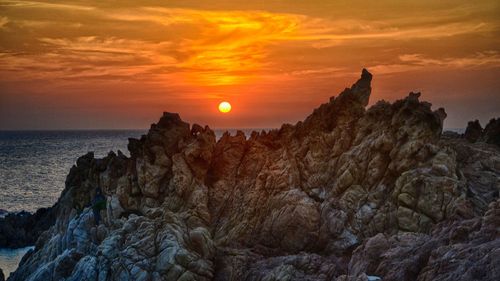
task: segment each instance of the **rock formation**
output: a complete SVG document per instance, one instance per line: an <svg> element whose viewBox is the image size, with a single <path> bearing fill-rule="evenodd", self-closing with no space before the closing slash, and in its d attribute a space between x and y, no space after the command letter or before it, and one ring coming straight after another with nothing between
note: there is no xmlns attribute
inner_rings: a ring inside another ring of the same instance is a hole
<svg viewBox="0 0 500 281"><path fill-rule="evenodd" d="M17 213L7 213L4 217L0 217L0 248L18 248L33 245L41 234L54 224L55 220L55 214L51 208L41 208L33 214L24 211Z"/></svg>
<svg viewBox="0 0 500 281"><path fill-rule="evenodd" d="M484 129L482 136L482 141L492 144L496 145L500 148L500 118L495 118L497 119L491 119Z"/></svg>
<svg viewBox="0 0 500 281"><path fill-rule="evenodd" d="M479 122L479 120L474 120L476 121L469 121L467 125L466 130L464 134L464 136L467 140L471 142L475 142L479 140L483 132L483 129Z"/></svg>
<svg viewBox="0 0 500 281"><path fill-rule="evenodd" d="M487 143L496 145L500 148L500 118L492 118L483 130L478 120L468 122L466 130L464 134L464 137L471 142L481 141Z"/></svg>
<svg viewBox="0 0 500 281"><path fill-rule="evenodd" d="M226 133L217 141L211 128L186 124L177 114L167 113L140 139L129 139L130 158L115 152L102 159L95 159L91 153L79 158L67 177L66 186L55 208L56 224L38 238L35 250L28 253L8 280L242 280L469 280L500 280L500 200L500 152L498 148L480 141L473 144L462 139L441 138L443 120L447 116L442 108L432 112L430 103L419 101L420 93L410 93L408 97L393 103L381 101L366 110L371 90L371 74L364 69L361 78L351 87L318 108L302 122L295 125L285 124L280 129L253 133L247 138L242 131L233 136ZM98 185L107 197L107 208L102 213L105 222L95 226L90 202Z"/></svg>

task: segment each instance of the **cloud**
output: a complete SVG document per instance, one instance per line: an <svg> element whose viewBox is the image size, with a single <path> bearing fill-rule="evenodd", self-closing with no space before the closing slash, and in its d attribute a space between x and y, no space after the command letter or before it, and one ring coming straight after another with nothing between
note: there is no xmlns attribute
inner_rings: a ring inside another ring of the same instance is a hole
<svg viewBox="0 0 500 281"><path fill-rule="evenodd" d="M368 68L376 74L391 74L423 70L429 71L432 68L437 68L449 70L456 70L465 69L470 70L479 68L484 69L500 67L500 54L496 51L485 51L483 52L479 52L470 56L460 57L432 58L423 54L407 54L399 55L397 63L387 64L383 64L373 65Z"/></svg>
<svg viewBox="0 0 500 281"><path fill-rule="evenodd" d="M427 57L421 54L410 54L400 55L399 58L400 61L411 65L415 65L424 67L428 66L451 67L456 68L485 67L500 67L500 54L496 51L487 51L485 52L479 52L471 56L465 57L451 57L439 59Z"/></svg>
<svg viewBox="0 0 500 281"><path fill-rule="evenodd" d="M293 71L289 75L300 76L316 75L321 74L329 74L343 72L347 70L345 68L333 67L326 67L328 68L309 69Z"/></svg>
<svg viewBox="0 0 500 281"><path fill-rule="evenodd" d="M30 76L56 79L117 79L142 80L146 83L159 82L204 86L217 86L253 83L257 79L287 73L292 76L322 77L332 75L340 70L347 71L349 59L371 55L367 52L352 54L350 50L366 48L373 44L379 60L393 61L385 64L368 62L363 65L370 65L384 73L392 73L417 69L425 65L448 67L496 65L499 55L484 53L470 57L435 60L408 49L407 54L392 58L383 57L386 46L401 45L420 40L450 40L455 37L496 32L499 24L480 18L469 17L470 10L460 8L435 10L423 16L395 16L385 19L372 20L348 16L336 18L324 18L313 15L271 12L259 10L204 10L151 6L118 7L102 6L97 3L85 5L28 1L4 1L1 5L10 8L13 18L0 17L0 27L8 23L13 25L17 33L4 34L17 40L37 34L39 38L10 46L0 42L1 60L4 65L0 72L5 72L15 79L24 79ZM40 10L50 10L60 16L48 18ZM482 6L473 11L481 11ZM12 75L15 71L22 74Z"/></svg>
<svg viewBox="0 0 500 281"><path fill-rule="evenodd" d="M109 15L110 19L132 21L138 23L147 21L156 23L166 27L174 25L179 29L194 30L194 34L180 32L175 40L171 50L177 54L179 58L178 67L186 71L186 79L192 83L207 85L224 85L247 82L258 70L265 66L265 60L268 55L267 47L277 42L288 39L286 35L293 32L298 27L300 18L295 15L271 13L260 11L210 11L153 7L144 7L135 11L120 11Z"/></svg>
<svg viewBox="0 0 500 281"><path fill-rule="evenodd" d="M307 34L291 38L293 40L303 40L320 41L313 45L318 48L322 48L334 46L341 44L350 44L352 40L377 40L381 39L398 40L427 39L441 39L447 37L451 37L459 35L482 32L487 32L495 30L494 27L485 23L451 23L445 25L426 27L412 27L404 29L396 27L381 27L365 32L345 34L336 34L336 30L324 30L315 34Z"/></svg>
<svg viewBox="0 0 500 281"><path fill-rule="evenodd" d="M9 19L7 17L1 16L0 19L0 29L5 28L5 26L9 23Z"/></svg>
<svg viewBox="0 0 500 281"><path fill-rule="evenodd" d="M216 3L199 1L95 1L60 0L44 2L9 0L0 3L0 99L18 101L16 105L22 108L23 102L18 97L20 93L35 101L55 99L64 108L73 101L73 109L80 110L81 105L92 103L109 108L121 104L129 111L142 105L144 116L152 117L158 110L175 110L187 117L206 116L195 121L202 123L211 123L207 116L212 116L209 107L213 100L231 98L236 108L247 106L245 120L255 120L257 112L264 119L274 122L279 119L297 120L306 115L308 109L326 100L358 77L361 68L366 67L376 75L389 73L374 81L374 100L380 92L392 94L381 98L395 97L396 91L406 91L415 77L428 81L428 89L449 80L453 87L455 77L461 73L465 77L475 72L473 92L485 96L498 87L500 25L497 0L473 2L467 1L435 2L407 1L402 2L386 1L351 3L315 0L298 2L292 5L287 1L220 1ZM11 123L27 109L19 108L19 115L12 116ZM225 120L215 125L231 126ZM447 92L434 90L435 95ZM455 89L464 92L462 86Z"/></svg>
<svg viewBox="0 0 500 281"><path fill-rule="evenodd" d="M72 4L66 4L54 3L34 1L20 1L13 0L9 1L1 1L0 6L6 7L23 8L33 8L50 9L73 10L85 10L87 11L95 9L91 6L76 5Z"/></svg>

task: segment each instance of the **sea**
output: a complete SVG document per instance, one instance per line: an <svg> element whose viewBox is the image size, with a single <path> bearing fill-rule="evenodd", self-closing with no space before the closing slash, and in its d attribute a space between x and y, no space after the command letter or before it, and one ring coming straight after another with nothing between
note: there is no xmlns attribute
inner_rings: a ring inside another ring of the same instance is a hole
<svg viewBox="0 0 500 281"><path fill-rule="evenodd" d="M77 130L55 131L0 131L0 217L10 212L18 212L23 210L33 212L40 208L52 206L57 200L64 187L65 180L70 169L79 157L90 151L94 152L95 157L104 157L111 151L122 151L126 156L130 155L127 148L128 138L139 138L148 130ZM30 247L18 249L0 249L0 267L6 276L17 268L18 263ZM226 130L232 135L236 134L237 129L216 129L215 133L218 140ZM267 129L242 129L248 137L253 130L261 131Z"/></svg>
<svg viewBox="0 0 500 281"><path fill-rule="evenodd" d="M112 150L127 153L127 145L129 137L137 138L144 134L145 130L119 130L113 131L109 130L89 131L0 131L0 209L12 212L17 212L23 210L33 212L42 207L50 207L56 202L63 188L66 176L78 157L85 154L89 151L93 151L96 157L104 157Z"/></svg>

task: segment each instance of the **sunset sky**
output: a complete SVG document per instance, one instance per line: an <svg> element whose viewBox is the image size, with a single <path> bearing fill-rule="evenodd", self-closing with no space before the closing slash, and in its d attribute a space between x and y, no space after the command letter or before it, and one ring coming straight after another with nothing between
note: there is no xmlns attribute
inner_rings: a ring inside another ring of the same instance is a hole
<svg viewBox="0 0 500 281"><path fill-rule="evenodd" d="M218 128L276 127L285 122L293 123L304 118L316 107L355 82L364 66L374 75L370 105L381 99L392 101L405 96L411 91L422 91L422 98L433 103L434 108L445 107L448 114L445 127L465 127L467 120L479 118L484 126L490 118L500 116L500 1L333 1L329 0L201 1L0 1L0 129L43 129L146 128L160 117L163 111L178 112L184 120ZM225 114L218 113L217 106L223 99L232 103L232 112Z"/></svg>

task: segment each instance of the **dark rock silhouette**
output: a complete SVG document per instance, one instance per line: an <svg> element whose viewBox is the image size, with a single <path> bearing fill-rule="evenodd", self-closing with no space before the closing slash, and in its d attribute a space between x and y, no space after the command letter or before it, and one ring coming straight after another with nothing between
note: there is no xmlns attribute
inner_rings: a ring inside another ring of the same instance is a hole
<svg viewBox="0 0 500 281"><path fill-rule="evenodd" d="M496 146L500 147L500 118L492 118L488 123L484 129L483 129L478 120L473 121L469 121L465 132L463 136L464 138L473 143L479 141L487 143L496 145Z"/></svg>
<svg viewBox="0 0 500 281"><path fill-rule="evenodd" d="M465 131L464 136L467 140L471 142L475 142L479 140L483 132L483 129L480 124L478 120L474 120L476 121L469 121Z"/></svg>
<svg viewBox="0 0 500 281"><path fill-rule="evenodd" d="M0 218L0 248L18 248L33 245L41 234L53 225L55 221L55 215L52 211L52 208L41 208L33 214L24 211L17 213L8 213L2 218Z"/></svg>
<svg viewBox="0 0 500 281"><path fill-rule="evenodd" d="M496 146L500 147L500 118L495 118L497 119L491 119L485 128L482 135L481 140L487 143L496 145Z"/></svg>
<svg viewBox="0 0 500 281"><path fill-rule="evenodd" d="M65 189L54 208L57 223L38 238L35 251L28 253L9 280L376 280L380 277L384 280L500 280L499 198L500 152L497 148L482 141L480 135L474 144L459 138L441 138L442 125L446 114L443 109L431 110L431 104L419 101L420 93L410 93L408 97L392 103L381 101L366 110L371 89L371 74L364 69L361 78L351 87L318 108L302 122L266 132L254 132L248 139L241 131L233 136L226 133L217 141L211 128L186 124L177 114L167 113L140 139L131 139L128 147L132 157L111 153L103 159L95 159L91 153L80 157L68 176ZM97 185L107 197L107 210L102 213L103 223L96 227L89 204Z"/></svg>

